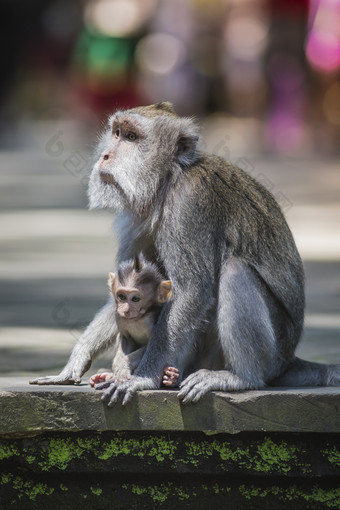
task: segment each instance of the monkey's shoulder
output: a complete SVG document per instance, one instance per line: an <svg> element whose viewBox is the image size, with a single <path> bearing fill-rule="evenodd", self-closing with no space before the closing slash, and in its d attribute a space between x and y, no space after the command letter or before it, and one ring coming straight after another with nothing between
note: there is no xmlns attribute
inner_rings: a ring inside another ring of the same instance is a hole
<svg viewBox="0 0 340 510"><path fill-rule="evenodd" d="M200 159L186 171L182 175L173 191L174 196L180 204L192 199L195 204L201 204L202 207L211 205L219 210L228 210L228 213L235 211L247 209L248 210L256 209L257 214L263 215L271 214L275 211L281 216L279 207L275 199L267 188L242 169L227 161L219 156L207 153L202 153Z"/></svg>

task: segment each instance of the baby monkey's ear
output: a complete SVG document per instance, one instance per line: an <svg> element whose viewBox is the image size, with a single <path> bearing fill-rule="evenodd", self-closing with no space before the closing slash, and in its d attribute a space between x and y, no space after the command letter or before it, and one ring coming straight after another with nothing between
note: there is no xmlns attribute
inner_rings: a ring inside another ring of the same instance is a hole
<svg viewBox="0 0 340 510"><path fill-rule="evenodd" d="M110 289L112 291L114 283L115 283L116 276L115 273L110 272L109 275L109 277L107 281L108 286Z"/></svg>
<svg viewBox="0 0 340 510"><path fill-rule="evenodd" d="M172 289L172 284L170 280L166 281L166 279L159 284L158 291L158 297L157 299L159 303L164 303L168 301L170 297Z"/></svg>

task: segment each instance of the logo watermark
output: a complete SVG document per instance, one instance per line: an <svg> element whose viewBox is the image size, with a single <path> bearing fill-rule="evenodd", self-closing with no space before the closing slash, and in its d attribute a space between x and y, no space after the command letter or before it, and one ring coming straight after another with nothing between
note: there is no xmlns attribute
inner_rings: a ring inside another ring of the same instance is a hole
<svg viewBox="0 0 340 510"><path fill-rule="evenodd" d="M87 187L90 162L82 152L78 151L73 151L67 155L67 157L63 159L62 164L64 168L68 171L70 175L78 179L83 187ZM65 153L65 147L62 139L64 134L62 130L59 130L46 142L45 147L46 153L53 158L62 158Z"/></svg>

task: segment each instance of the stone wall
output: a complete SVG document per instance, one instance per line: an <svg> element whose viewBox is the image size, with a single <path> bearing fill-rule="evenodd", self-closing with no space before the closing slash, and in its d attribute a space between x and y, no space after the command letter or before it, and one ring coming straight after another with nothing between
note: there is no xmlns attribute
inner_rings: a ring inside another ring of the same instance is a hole
<svg viewBox="0 0 340 510"><path fill-rule="evenodd" d="M315 509L340 508L340 389L334 388L265 390L230 394L213 392L196 405L183 406L178 402L176 390L139 392L127 406L110 409L101 402L99 393L85 385L46 387L29 386L26 379L0 379L0 408L1 412L0 435L0 508L33 509L147 509L180 509L185 508L206 509L287 509L287 504L296 509Z"/></svg>

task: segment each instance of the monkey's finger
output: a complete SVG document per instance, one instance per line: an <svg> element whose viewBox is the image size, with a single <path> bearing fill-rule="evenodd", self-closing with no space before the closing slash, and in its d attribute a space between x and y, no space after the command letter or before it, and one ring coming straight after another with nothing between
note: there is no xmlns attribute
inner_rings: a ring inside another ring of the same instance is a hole
<svg viewBox="0 0 340 510"><path fill-rule="evenodd" d="M124 399L125 395L125 391L126 391L124 387L115 387L111 398L108 404L109 407L112 407L120 401L121 401Z"/></svg>
<svg viewBox="0 0 340 510"><path fill-rule="evenodd" d="M114 393L116 389L116 387L115 383L111 383L104 393L102 394L101 399L101 400L105 402L111 399L111 397ZM104 383L100 385L97 386L101 387L108 383ZM105 385L104 388L106 387ZM98 389L100 389L99 387Z"/></svg>
<svg viewBox="0 0 340 510"><path fill-rule="evenodd" d="M123 399L122 404L123 406L127 404L132 398L136 391L132 388L131 388L129 389L128 389Z"/></svg>
<svg viewBox="0 0 340 510"><path fill-rule="evenodd" d="M195 372L187 377L187 378L183 380L180 386L182 388L188 387L192 387L195 385L197 378L197 372Z"/></svg>
<svg viewBox="0 0 340 510"><path fill-rule="evenodd" d="M112 380L108 380L100 383L95 383L94 386L96 390L102 390L107 388L111 385L113 381Z"/></svg>
<svg viewBox="0 0 340 510"><path fill-rule="evenodd" d="M181 382L180 389L180 390L177 395L180 400L184 403L185 400L188 401L187 396L194 390L195 386L195 384L188 384L186 381L186 384L182 383Z"/></svg>
<svg viewBox="0 0 340 510"><path fill-rule="evenodd" d="M167 386L171 386L173 385L173 381L169 380L164 380L163 378L163 385Z"/></svg>
<svg viewBox="0 0 340 510"><path fill-rule="evenodd" d="M168 377L169 376L171 378L176 378L176 380L179 376L179 372L174 372L170 370L166 370L165 373L164 377Z"/></svg>
<svg viewBox="0 0 340 510"><path fill-rule="evenodd" d="M204 396L206 395L209 390L208 390L205 388L201 388L197 387L196 389L195 387L196 393L196 395L192 397L192 398L191 402L195 404L196 403Z"/></svg>
<svg viewBox="0 0 340 510"><path fill-rule="evenodd" d="M190 403L196 403L199 399L201 395L200 394L200 390L198 387L194 387L183 397L185 398L181 398L182 403L185 405L189 404Z"/></svg>

